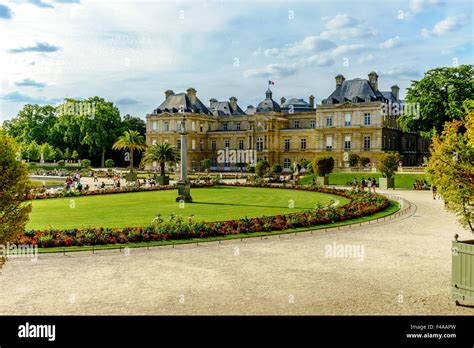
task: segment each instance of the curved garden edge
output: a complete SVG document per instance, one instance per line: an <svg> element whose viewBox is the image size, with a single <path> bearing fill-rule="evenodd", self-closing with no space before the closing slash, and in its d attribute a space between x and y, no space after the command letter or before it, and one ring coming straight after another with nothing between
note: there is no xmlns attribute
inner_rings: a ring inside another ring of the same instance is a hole
<svg viewBox="0 0 474 348"><path fill-rule="evenodd" d="M191 226L185 224L186 220L171 221L171 227L162 231L162 226L156 227L144 226L118 229L108 228L90 228L86 229L31 231L18 238L17 245L25 245L40 246L40 252L57 252L122 248L127 247L143 247L217 241L228 239L271 236L269 235L294 233L324 229L339 228L343 226L365 223L391 215L399 213L400 208L398 203L383 196L365 193L355 193L351 191L332 188L310 187L285 187L289 189L305 190L343 196L350 199L349 203L339 207L330 207L315 209L308 211L283 215L207 223L199 222ZM177 224L181 230L175 232Z"/></svg>

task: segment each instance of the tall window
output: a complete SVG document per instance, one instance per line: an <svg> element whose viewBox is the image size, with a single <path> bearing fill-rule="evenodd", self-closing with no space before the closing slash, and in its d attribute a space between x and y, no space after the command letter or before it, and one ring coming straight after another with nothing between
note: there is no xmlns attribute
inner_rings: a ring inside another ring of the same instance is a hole
<svg viewBox="0 0 474 348"><path fill-rule="evenodd" d="M345 114L345 126L351 126L351 114Z"/></svg>
<svg viewBox="0 0 474 348"><path fill-rule="evenodd" d="M239 150L244 150L244 140L240 139L242 140L239 140Z"/></svg>
<svg viewBox="0 0 474 348"><path fill-rule="evenodd" d="M236 124L236 130L240 130L241 128L241 124L242 123L238 122Z"/></svg>
<svg viewBox="0 0 474 348"><path fill-rule="evenodd" d="M156 131L157 129L157 122L155 121L153 121L152 126L153 131Z"/></svg>
<svg viewBox="0 0 474 348"><path fill-rule="evenodd" d="M306 150L306 139L304 138L302 139L301 140L301 150Z"/></svg>
<svg viewBox="0 0 474 348"><path fill-rule="evenodd" d="M290 139L285 139L284 142L284 147L285 151L289 151L290 149Z"/></svg>
<svg viewBox="0 0 474 348"><path fill-rule="evenodd" d="M203 132L204 126L205 125L201 123L200 126L200 132Z"/></svg>
<svg viewBox="0 0 474 348"><path fill-rule="evenodd" d="M211 140L211 149L212 151L216 151L216 146L217 148L216 144L216 140Z"/></svg>
<svg viewBox="0 0 474 348"><path fill-rule="evenodd" d="M164 122L164 131L167 132L170 130L170 126L169 122Z"/></svg>
<svg viewBox="0 0 474 348"><path fill-rule="evenodd" d="M217 160L216 158L212 158L211 161L211 167L217 167Z"/></svg>
<svg viewBox="0 0 474 348"><path fill-rule="evenodd" d="M263 149L263 139L261 138L257 138L256 143L256 147L257 151L262 151Z"/></svg>
<svg viewBox="0 0 474 348"><path fill-rule="evenodd" d="M310 120L310 128L314 129L316 124L315 120L311 119L313 120Z"/></svg>
<svg viewBox="0 0 474 348"><path fill-rule="evenodd" d="M371 137L369 136L364 136L363 144L364 148L365 151L369 151L371 147Z"/></svg>
<svg viewBox="0 0 474 348"><path fill-rule="evenodd" d="M194 160L191 161L191 165L193 172L196 168L196 161Z"/></svg>
<svg viewBox="0 0 474 348"><path fill-rule="evenodd" d="M332 151L333 145L333 140L332 136L327 136L326 139L326 151Z"/></svg>
<svg viewBox="0 0 474 348"><path fill-rule="evenodd" d="M176 145L176 147L178 150L181 149L181 140L177 140Z"/></svg>
<svg viewBox="0 0 474 348"><path fill-rule="evenodd" d="M333 120L332 116L326 116L326 126L329 127L333 126Z"/></svg>
<svg viewBox="0 0 474 348"><path fill-rule="evenodd" d="M224 143L224 147L226 148L230 148L230 140L225 140Z"/></svg>
<svg viewBox="0 0 474 348"><path fill-rule="evenodd" d="M371 114L369 113L364 113L364 125L371 125Z"/></svg>
<svg viewBox="0 0 474 348"><path fill-rule="evenodd" d="M294 128L297 128L295 129L299 128L300 122L299 124L299 120L295 120L294 123Z"/></svg>
<svg viewBox="0 0 474 348"><path fill-rule="evenodd" d="M195 121L192 121L192 131L195 131L196 130L196 126Z"/></svg>
<svg viewBox="0 0 474 348"><path fill-rule="evenodd" d="M223 123L222 126L224 131L227 131L228 129L228 124L227 123Z"/></svg>
<svg viewBox="0 0 474 348"><path fill-rule="evenodd" d="M344 149L346 150L350 150L351 148L351 138L350 136L346 136L344 140Z"/></svg>
<svg viewBox="0 0 474 348"><path fill-rule="evenodd" d="M283 166L285 170L286 169L289 169L291 165L291 160L289 159L285 159L284 162Z"/></svg>
<svg viewBox="0 0 474 348"><path fill-rule="evenodd" d="M192 139L191 143L192 145L192 150L195 150L196 148L196 143L195 139Z"/></svg>

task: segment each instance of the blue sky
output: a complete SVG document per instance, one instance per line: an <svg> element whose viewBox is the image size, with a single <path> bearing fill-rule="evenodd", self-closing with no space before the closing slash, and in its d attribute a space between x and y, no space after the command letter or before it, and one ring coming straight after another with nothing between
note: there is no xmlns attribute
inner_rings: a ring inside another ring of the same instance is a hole
<svg viewBox="0 0 474 348"><path fill-rule="evenodd" d="M83 98L98 95L117 103L122 113L143 117L163 101L165 90L183 91L190 87L196 88L200 99L207 105L210 98L225 100L235 95L244 109L249 104L255 105L264 98L268 80L275 81L273 99L296 97L307 99L310 94L315 95L318 103L334 90L334 76L341 73L347 78L366 77L372 69L379 74L379 88L389 90L391 85L399 84L402 97L411 80L417 80L429 68L473 63L473 2L460 0L348 1L160 1L16 0L0 1L0 121L14 117L25 103L59 103L64 97Z"/></svg>

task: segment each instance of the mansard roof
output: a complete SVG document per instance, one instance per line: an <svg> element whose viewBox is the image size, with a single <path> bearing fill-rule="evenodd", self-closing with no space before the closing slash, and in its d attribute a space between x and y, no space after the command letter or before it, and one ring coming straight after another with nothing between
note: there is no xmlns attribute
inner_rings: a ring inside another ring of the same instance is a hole
<svg viewBox="0 0 474 348"><path fill-rule="evenodd" d="M184 112L195 113L200 113L210 115L211 113L207 107L194 95L195 101L193 104L190 96L186 93L182 93L174 94L168 94L165 100L153 112L153 114L160 114L165 112L170 113L177 113L182 107Z"/></svg>
<svg viewBox="0 0 474 348"><path fill-rule="evenodd" d="M245 113L236 102L237 102L237 99L235 99L235 104L229 101L218 101L215 99L211 99L210 101L210 105L209 109L212 114L216 116L237 115L245 115Z"/></svg>
<svg viewBox="0 0 474 348"><path fill-rule="evenodd" d="M330 96L322 101L323 104L332 104L348 102L357 102L378 101L382 101L387 99L379 90L375 90L372 86L368 80L359 78L349 80L344 80L341 85L338 86Z"/></svg>

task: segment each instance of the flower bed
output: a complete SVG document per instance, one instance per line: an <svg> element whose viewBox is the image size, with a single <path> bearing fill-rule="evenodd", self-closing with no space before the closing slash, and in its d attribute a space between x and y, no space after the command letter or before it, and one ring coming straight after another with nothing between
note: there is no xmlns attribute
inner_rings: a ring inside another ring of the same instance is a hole
<svg viewBox="0 0 474 348"><path fill-rule="evenodd" d="M244 233L279 231L296 228L313 226L344 221L374 214L387 208L390 204L388 199L379 195L368 193L357 193L347 190L314 187L312 188L295 188L297 189L342 196L348 198L350 202L342 206L317 207L307 211L282 215L247 218L217 222L211 222L197 221L177 215L173 215L165 219L159 216L155 219L154 223L146 226L121 228L90 228L61 230L55 229L27 231L17 239L16 245L37 245L41 247L76 246L127 243L150 241L159 241L196 238L216 237Z"/></svg>

